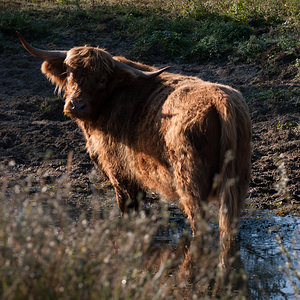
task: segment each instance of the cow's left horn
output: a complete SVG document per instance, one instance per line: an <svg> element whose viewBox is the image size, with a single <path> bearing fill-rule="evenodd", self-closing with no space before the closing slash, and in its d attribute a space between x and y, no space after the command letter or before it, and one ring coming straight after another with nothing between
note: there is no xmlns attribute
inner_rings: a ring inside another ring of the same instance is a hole
<svg viewBox="0 0 300 300"><path fill-rule="evenodd" d="M170 68L170 66L166 66L168 67L165 67L156 71L154 71L150 72L137 70L140 77L143 78L151 78L159 75L163 72Z"/></svg>
<svg viewBox="0 0 300 300"><path fill-rule="evenodd" d="M136 69L130 66L119 61L115 60L116 65L117 65L122 69L129 70L134 73L137 77L147 79L155 77L159 75L166 70L170 68L170 66L165 67L161 69L154 71L144 71Z"/></svg>
<svg viewBox="0 0 300 300"><path fill-rule="evenodd" d="M39 49L32 46L27 42L25 40L19 32L17 32L19 38L24 48L32 55L45 60L55 60L59 59L63 60L66 58L67 52L67 51L60 50L56 50L50 51Z"/></svg>

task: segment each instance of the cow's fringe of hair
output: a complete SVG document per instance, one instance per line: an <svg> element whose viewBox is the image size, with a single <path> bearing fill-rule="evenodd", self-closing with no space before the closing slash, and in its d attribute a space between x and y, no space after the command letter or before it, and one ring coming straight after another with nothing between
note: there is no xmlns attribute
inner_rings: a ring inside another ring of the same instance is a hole
<svg viewBox="0 0 300 300"><path fill-rule="evenodd" d="M104 71L110 74L113 72L114 66L114 62L111 55L103 49L86 46L82 47L76 47L70 50L65 60L65 64L70 67L76 69L85 69L88 71L99 72Z"/></svg>

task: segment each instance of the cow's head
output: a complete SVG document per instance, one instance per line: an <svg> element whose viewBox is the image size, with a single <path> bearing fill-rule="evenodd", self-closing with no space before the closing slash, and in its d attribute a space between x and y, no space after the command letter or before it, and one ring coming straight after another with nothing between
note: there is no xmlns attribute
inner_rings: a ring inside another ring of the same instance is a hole
<svg viewBox="0 0 300 300"><path fill-rule="evenodd" d="M85 46L72 48L68 51L48 51L35 48L25 41L23 37L18 33L21 43L28 52L35 56L44 60L41 70L52 83L55 84L59 91L63 90L65 99L64 112L73 118L85 120L91 120L96 117L104 102L109 96L115 88L126 85L135 80L140 78L147 79L157 76L167 69L168 67L152 72L141 71L119 61L114 59L109 53L99 48Z"/></svg>

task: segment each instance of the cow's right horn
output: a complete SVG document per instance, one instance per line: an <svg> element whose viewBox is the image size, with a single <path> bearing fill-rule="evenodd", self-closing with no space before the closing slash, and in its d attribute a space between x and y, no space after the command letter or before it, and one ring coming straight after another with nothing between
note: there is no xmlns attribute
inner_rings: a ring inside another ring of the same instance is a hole
<svg viewBox="0 0 300 300"><path fill-rule="evenodd" d="M67 51L60 50L56 50L50 51L39 49L32 46L27 42L25 40L19 32L17 31L18 36L24 48L32 55L37 57L48 61L53 60L59 60L57 59L63 60L66 58L67 52Z"/></svg>
<svg viewBox="0 0 300 300"><path fill-rule="evenodd" d="M149 79L155 77L159 75L166 70L170 68L169 66L163 68L158 70L152 71L144 71L137 69L134 68L126 64L119 61L115 60L116 65L118 65L121 69L128 70L134 73L138 78Z"/></svg>

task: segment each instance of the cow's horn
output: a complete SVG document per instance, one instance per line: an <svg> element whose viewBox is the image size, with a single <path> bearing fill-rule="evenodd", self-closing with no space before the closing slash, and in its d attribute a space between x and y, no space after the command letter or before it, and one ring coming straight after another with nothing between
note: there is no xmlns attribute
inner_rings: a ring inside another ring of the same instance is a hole
<svg viewBox="0 0 300 300"><path fill-rule="evenodd" d="M56 50L50 51L39 49L32 46L27 42L25 40L19 32L17 32L17 33L22 44L25 49L32 55L45 60L55 60L60 59L64 60L66 58L67 52L67 51L60 50Z"/></svg>
<svg viewBox="0 0 300 300"><path fill-rule="evenodd" d="M134 73L137 77L147 79L152 78L159 75L166 70L170 68L170 66L165 67L161 69L154 71L145 71L139 70L130 66L119 61L115 60L116 65L117 65L122 69L129 70Z"/></svg>

